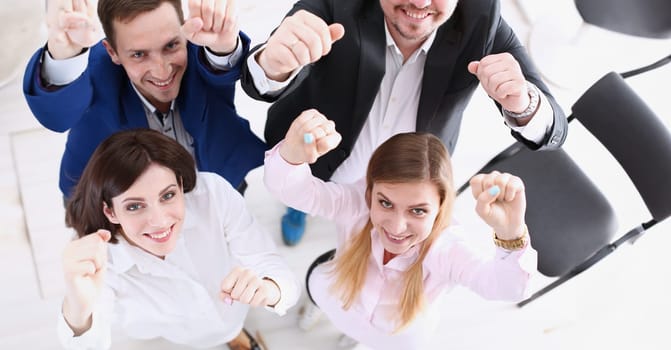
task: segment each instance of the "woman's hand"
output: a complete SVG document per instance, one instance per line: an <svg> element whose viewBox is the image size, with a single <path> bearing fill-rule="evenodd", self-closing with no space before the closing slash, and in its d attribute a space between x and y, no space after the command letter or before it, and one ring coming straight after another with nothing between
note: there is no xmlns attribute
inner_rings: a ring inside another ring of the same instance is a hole
<svg viewBox="0 0 671 350"><path fill-rule="evenodd" d="M279 287L274 281L266 278L261 278L253 271L239 267L235 267L224 279L221 284L220 298L226 303L231 305L233 301L236 301L256 307L259 306L274 306L279 302L281 295Z"/></svg>
<svg viewBox="0 0 671 350"><path fill-rule="evenodd" d="M91 327L91 317L95 304L103 286L107 263L107 243L111 237L111 233L106 230L99 230L94 233L70 242L66 247L63 254L63 267L65 280L66 292L62 310L64 318L76 335L86 332Z"/></svg>
<svg viewBox="0 0 671 350"><path fill-rule="evenodd" d="M473 195L477 202L476 207L476 211L481 218L495 231L497 238L504 240L513 240L522 236L525 231L525 222L524 218L526 207L525 189L522 181L520 178L507 173L502 173L495 171L488 174L479 174L473 177L470 181L470 185Z"/></svg>
<svg viewBox="0 0 671 350"><path fill-rule="evenodd" d="M329 120L315 109L311 109L303 112L292 123L279 150L280 154L284 160L292 164L313 163L321 156L333 149L339 144L342 138L340 134L336 131L334 122Z"/></svg>

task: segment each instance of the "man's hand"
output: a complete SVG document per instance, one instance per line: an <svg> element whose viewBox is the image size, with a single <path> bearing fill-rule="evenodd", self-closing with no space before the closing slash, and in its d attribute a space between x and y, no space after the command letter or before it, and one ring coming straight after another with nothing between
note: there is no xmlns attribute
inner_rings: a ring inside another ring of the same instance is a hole
<svg viewBox="0 0 671 350"><path fill-rule="evenodd" d="M97 18L95 13L96 9L95 2L88 0L49 0L47 4L48 50L52 58L57 59L64 59L73 57L79 54L84 49L93 46L99 39L99 28Z"/></svg>
<svg viewBox="0 0 671 350"><path fill-rule="evenodd" d="M479 61L474 61L468 64L468 71L473 74L478 78L487 94L498 102L505 109L512 112L519 113L523 111L529 106L530 100L526 80L516 59L510 53L503 53L485 56Z"/></svg>
<svg viewBox="0 0 671 350"><path fill-rule="evenodd" d="M267 42L266 47L257 54L256 59L268 78L277 81L285 81L293 71L302 66L315 62L330 52L333 43L344 36L344 27L340 24L336 23L328 25L319 17L305 10L300 10L291 16L286 17Z"/></svg>
<svg viewBox="0 0 671 350"><path fill-rule="evenodd" d="M232 53L236 48L239 34L237 9L235 0L189 0L189 16L182 27L182 32L189 41L197 45L209 48L214 53L221 56Z"/></svg>

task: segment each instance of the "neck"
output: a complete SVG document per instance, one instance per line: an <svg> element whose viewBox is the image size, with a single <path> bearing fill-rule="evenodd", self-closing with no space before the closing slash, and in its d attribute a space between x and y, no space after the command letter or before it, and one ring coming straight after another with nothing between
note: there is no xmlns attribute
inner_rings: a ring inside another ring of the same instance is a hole
<svg viewBox="0 0 671 350"><path fill-rule="evenodd" d="M391 253L386 250L384 250L383 259L383 265L385 265L392 259L396 256L395 254Z"/></svg>
<svg viewBox="0 0 671 350"><path fill-rule="evenodd" d="M164 114L169 112L171 106L171 102L152 102L152 105L159 111Z"/></svg>

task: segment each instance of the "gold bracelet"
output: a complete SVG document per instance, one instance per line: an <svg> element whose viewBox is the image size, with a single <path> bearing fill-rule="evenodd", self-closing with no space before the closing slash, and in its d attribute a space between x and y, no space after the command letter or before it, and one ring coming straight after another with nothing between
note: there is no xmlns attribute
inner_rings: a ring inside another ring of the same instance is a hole
<svg viewBox="0 0 671 350"><path fill-rule="evenodd" d="M524 226L524 231L523 235L515 239L511 240L502 240L497 237L495 231L493 236L494 244L498 247L508 250L519 250L523 248L527 245L528 241L528 229L526 223Z"/></svg>

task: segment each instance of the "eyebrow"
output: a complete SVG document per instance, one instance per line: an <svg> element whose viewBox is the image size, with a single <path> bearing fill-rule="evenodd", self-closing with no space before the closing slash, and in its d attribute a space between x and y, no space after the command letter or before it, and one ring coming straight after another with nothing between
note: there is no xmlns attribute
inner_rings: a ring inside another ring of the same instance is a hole
<svg viewBox="0 0 671 350"><path fill-rule="evenodd" d="M413 204L408 206L409 208L428 207L429 207L429 203L424 202L424 203ZM376 195L383 198L385 200L393 203L393 201L389 200L385 195L380 192L376 192Z"/></svg>
<svg viewBox="0 0 671 350"><path fill-rule="evenodd" d="M145 199L141 197L128 197L130 198L126 198L121 202L123 203L131 201L144 201ZM159 192L159 195L161 195L168 191L173 187L174 187L178 186L175 184L171 184L169 185Z"/></svg>
<svg viewBox="0 0 671 350"><path fill-rule="evenodd" d="M164 43L162 44L161 48L162 48L168 44L172 43L176 41L179 41L180 37L178 36L174 36L174 37L168 40ZM142 52L151 51L151 49L138 49L130 48L126 50L126 51L130 53L138 52Z"/></svg>

